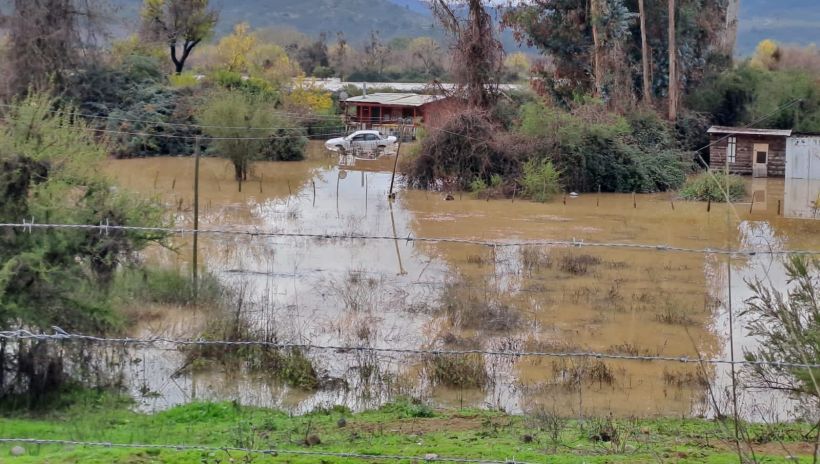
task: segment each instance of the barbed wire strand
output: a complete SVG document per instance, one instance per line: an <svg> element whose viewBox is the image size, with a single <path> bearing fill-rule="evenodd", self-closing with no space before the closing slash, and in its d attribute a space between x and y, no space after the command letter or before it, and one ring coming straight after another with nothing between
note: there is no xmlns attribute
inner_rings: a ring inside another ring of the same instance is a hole
<svg viewBox="0 0 820 464"><path fill-rule="evenodd" d="M69 333L55 326L53 334L35 333L22 329L0 332L0 339L7 340L59 341L64 342L74 341L138 347L159 345L239 347L256 346L274 349L296 349L349 352L388 353L424 355L469 355L473 354L508 357L590 358L628 361L673 362L685 364L694 364L705 363L715 365L733 365L770 366L784 368L814 369L820 368L820 364L762 360L734 360L714 359L701 361L699 357L691 358L687 356L657 356L578 351L573 352L497 350L468 349L464 350L432 349L331 345L300 343L285 343L257 340L236 340L175 339L166 337L146 338L111 338Z"/></svg>
<svg viewBox="0 0 820 464"><path fill-rule="evenodd" d="M9 443L39 445L77 446L111 448L128 449L147 449L170 450L182 452L188 451L209 452L237 452L275 456L280 454L287 455L346 458L352 458L370 460L387 460L425 462L474 463L487 464L529 464L524 461L509 459L501 461L484 459L443 457L431 455L427 456L384 455L345 452L317 451L286 449L260 449L236 447L216 447L200 445L170 444L149 444L79 441L55 439L21 438L10 438L0 438L0 443Z"/></svg>
<svg viewBox="0 0 820 464"><path fill-rule="evenodd" d="M752 256L763 255L820 255L820 250L803 249L799 250L776 250L771 248L759 250L731 250L720 248L695 248L679 247L662 244L624 243L612 242L594 242L575 239L569 240L494 241L437 237L347 234L285 232L265 231L251 225L238 226L247 229L204 229L126 226L103 224L96 225L82 224L38 223L24 219L22 223L0 223L0 228L15 228L31 233L35 229L61 229L94 230L104 233L122 231L170 233L180 235L195 234L237 235L255 237L301 238L323 240L376 240L430 243L463 244L493 248L539 246L562 246L582 248L612 248L711 255Z"/></svg>

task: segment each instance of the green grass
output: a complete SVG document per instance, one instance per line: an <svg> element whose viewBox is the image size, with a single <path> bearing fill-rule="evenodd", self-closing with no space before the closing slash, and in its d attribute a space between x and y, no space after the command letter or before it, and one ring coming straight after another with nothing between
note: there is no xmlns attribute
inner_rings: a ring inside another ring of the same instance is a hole
<svg viewBox="0 0 820 464"><path fill-rule="evenodd" d="M722 438L727 432L716 423L703 420L590 420L583 425L570 420L560 434L560 444L555 455L547 432L532 418L481 410L436 411L409 401L398 402L375 411L353 414L343 408L331 408L296 417L277 411L239 406L232 403L193 403L152 415L133 412L120 399L106 395L80 395L77 403L65 410L36 415L20 414L0 419L0 437L30 437L118 443L174 444L359 453L373 455L393 454L415 456L435 453L442 457L468 457L498 460L513 459L531 462L569 463L652 462L737 463L730 442ZM134 450L99 447L77 447L24 445L27 454L16 458L10 455L11 444L0 445L2 463L85 463L207 463L230 462L349 463L362 461L352 458L318 457L281 454L277 456L259 455L244 456L235 452L187 452L172 450ZM753 440L764 442L776 437L788 444L801 440L810 427L802 424L781 424L776 426L754 425L748 430ZM785 462L785 452L772 442L757 453L769 462ZM591 438L602 424L618 435L618 442L595 442ZM313 436L319 440L320 444L306 445L306 438ZM346 421L344 428L338 425L342 416ZM807 443L802 443L801 449L811 451ZM800 462L810 462L809 456L802 456Z"/></svg>

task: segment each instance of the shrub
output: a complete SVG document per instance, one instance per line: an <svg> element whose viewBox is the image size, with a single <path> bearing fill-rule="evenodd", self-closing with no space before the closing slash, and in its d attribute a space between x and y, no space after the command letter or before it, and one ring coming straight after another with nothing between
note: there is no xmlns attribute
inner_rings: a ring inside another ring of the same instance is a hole
<svg viewBox="0 0 820 464"><path fill-rule="evenodd" d="M184 273L177 269L161 268L127 268L118 273L112 291L114 297L124 301L149 302L185 306L193 304L193 282L190 274ZM198 297L200 301L216 304L224 297L224 289L215 275L206 272L200 274L198 284Z"/></svg>
<svg viewBox="0 0 820 464"><path fill-rule="evenodd" d="M556 170L551 161L543 160L531 160L524 164L523 171L524 174L521 180L525 195L539 202L544 202L549 200L555 195L560 192L560 172Z"/></svg>
<svg viewBox="0 0 820 464"><path fill-rule="evenodd" d="M129 225L164 227L160 205L134 197L112 188L99 174L108 147L94 140L83 120L74 116L75 107L62 108L47 94L32 94L7 113L0 134L0 222L15 223L22 217L34 217L55 223ZM54 325L72 331L103 334L120 327L121 319L108 294L117 269L122 265L132 263L139 252L151 242L159 242L166 236L162 233L114 230L104 234L95 231L75 229L58 229L29 234L9 229L0 235L0 330L25 328L35 331L51 331ZM0 396L23 392L29 393L35 398L56 390L70 380L73 372L65 366L81 365L87 380L99 376L101 384L108 378L108 372L98 372L96 360L81 346L55 346L33 342L12 344L0 352Z"/></svg>
<svg viewBox="0 0 820 464"><path fill-rule="evenodd" d="M235 168L235 178L239 181L247 180L250 163L259 159L302 159L306 142L302 136L290 129L280 129L287 124L275 115L272 103L263 96L245 93L237 90L218 92L210 96L200 111L199 118L206 127L205 131L208 135L224 139L215 141L209 149L211 153L223 156L231 160Z"/></svg>
<svg viewBox="0 0 820 464"><path fill-rule="evenodd" d="M515 179L520 173L525 141L522 137L514 138L498 134L499 130L486 113L477 110L463 111L443 123L440 129L431 129L421 142L418 155L409 167L407 174L411 183L424 188L439 186L444 182L457 189L467 189L477 179L488 185L492 182L493 175L499 175L504 179Z"/></svg>
<svg viewBox="0 0 820 464"><path fill-rule="evenodd" d="M531 102L522 108L522 117L519 132L536 139L531 145L535 154L551 161L560 173L563 186L576 191L594 191L599 188L603 191L628 192L653 192L678 188L683 182L691 164L684 153L675 150L671 128L654 113L650 112L635 113L626 118L607 113L602 106L594 103L585 104L570 112Z"/></svg>
<svg viewBox="0 0 820 464"><path fill-rule="evenodd" d="M183 88L196 87L199 83L197 76L192 73L186 72L185 73L169 75L169 79L170 85L175 88Z"/></svg>
<svg viewBox="0 0 820 464"><path fill-rule="evenodd" d="M814 407L820 395L816 381L820 374L820 369L814 368L787 366L783 363L808 364L817 363L820 358L820 340L817 335L820 331L820 303L817 296L820 291L820 260L805 256L795 255L789 257L785 264L788 286L784 287L756 279L748 284L754 295L748 300L742 315L748 317L747 328L750 334L761 341L757 347L745 353L747 361L761 361L770 363L753 365L751 369L754 381L765 388L776 389L789 392L797 396L812 398Z"/></svg>
<svg viewBox="0 0 820 464"><path fill-rule="evenodd" d="M296 161L304 159L305 151L308 140L303 134L304 130L300 129L289 129L281 128L276 130L268 140L262 151L261 158L265 160L276 161Z"/></svg>
<svg viewBox="0 0 820 464"><path fill-rule="evenodd" d="M131 56L126 58L119 68L94 66L71 75L67 87L62 93L63 99L78 106L80 112L90 116L89 123L92 127L112 131L109 138L113 143L111 150L116 156L147 156L161 154L171 154L175 155L191 153L193 147L188 139L164 137L169 131L179 136L187 135L191 136L199 134L198 128L187 126L194 121L186 103L190 96L190 91L186 89L174 89L167 85L164 75L155 60L139 56Z"/></svg>
<svg viewBox="0 0 820 464"><path fill-rule="evenodd" d="M736 201L742 199L746 194L746 184L742 177L734 175L726 175L719 171L710 171L699 174L695 177L688 180L680 192L680 196L684 199L689 200L721 202L726 201L727 183L728 185L728 195L730 201Z"/></svg>

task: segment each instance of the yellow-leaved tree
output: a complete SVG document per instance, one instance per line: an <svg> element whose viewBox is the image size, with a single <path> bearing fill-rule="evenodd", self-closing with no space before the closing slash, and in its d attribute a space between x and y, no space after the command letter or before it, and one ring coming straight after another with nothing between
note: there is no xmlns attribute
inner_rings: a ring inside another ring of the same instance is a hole
<svg viewBox="0 0 820 464"><path fill-rule="evenodd" d="M507 56L504 61L504 66L508 73L516 79L524 79L529 75L532 65L527 55L522 52L515 52Z"/></svg>
<svg viewBox="0 0 820 464"><path fill-rule="evenodd" d="M256 37L249 32L250 27L248 23L239 23L234 26L234 32L220 39L217 45L217 54L220 65L227 71L242 73L248 73L250 65L250 55L256 44Z"/></svg>
<svg viewBox="0 0 820 464"><path fill-rule="evenodd" d="M300 77L293 80L292 90L283 96L283 104L286 110L292 112L302 114L329 114L333 106L333 102L330 93L316 85L315 80Z"/></svg>
<svg viewBox="0 0 820 464"><path fill-rule="evenodd" d="M779 45L774 41L770 39L765 39L758 43L756 47L755 53L751 60L751 65L758 68L773 70L779 58L780 49Z"/></svg>
<svg viewBox="0 0 820 464"><path fill-rule="evenodd" d="M276 44L258 41L250 52L248 57L250 74L255 77L259 77L268 81L276 87L281 87L290 83L293 78L302 76L302 72L298 64L290 60L284 49Z"/></svg>

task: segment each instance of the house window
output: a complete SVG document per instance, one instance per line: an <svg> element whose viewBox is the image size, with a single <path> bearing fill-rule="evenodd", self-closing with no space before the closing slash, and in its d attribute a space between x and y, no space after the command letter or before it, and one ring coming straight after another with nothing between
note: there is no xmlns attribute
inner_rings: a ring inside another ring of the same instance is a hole
<svg viewBox="0 0 820 464"><path fill-rule="evenodd" d="M727 147L727 157L729 163L736 163L736 158L737 146L736 137L729 137Z"/></svg>

